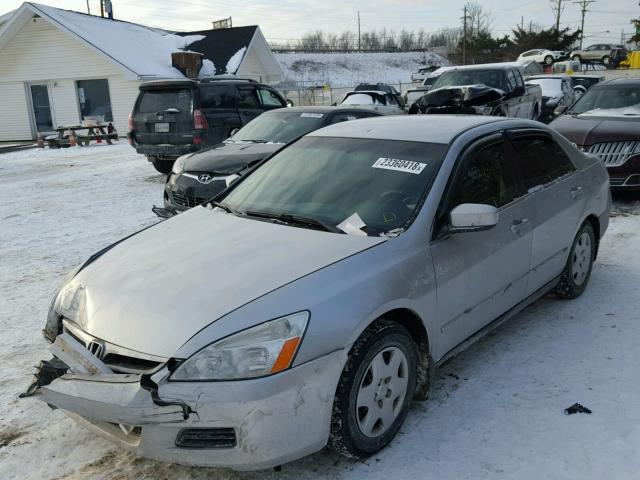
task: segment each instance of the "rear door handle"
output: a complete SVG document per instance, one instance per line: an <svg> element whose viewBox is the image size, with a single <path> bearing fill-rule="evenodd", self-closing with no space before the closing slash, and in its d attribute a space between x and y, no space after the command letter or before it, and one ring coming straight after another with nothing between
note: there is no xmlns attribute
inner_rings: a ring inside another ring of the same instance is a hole
<svg viewBox="0 0 640 480"><path fill-rule="evenodd" d="M580 186L579 186L571 189L570 194L573 199L577 199L578 197L584 193L584 188Z"/></svg>
<svg viewBox="0 0 640 480"><path fill-rule="evenodd" d="M525 227L529 222L529 218L524 218L520 219L515 219L512 224L511 227L511 231L516 235L521 235Z"/></svg>

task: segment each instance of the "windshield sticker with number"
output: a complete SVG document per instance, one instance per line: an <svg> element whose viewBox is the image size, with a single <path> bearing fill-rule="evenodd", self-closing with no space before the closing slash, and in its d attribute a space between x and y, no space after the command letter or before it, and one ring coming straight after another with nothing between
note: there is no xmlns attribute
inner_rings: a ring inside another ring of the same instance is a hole
<svg viewBox="0 0 640 480"><path fill-rule="evenodd" d="M391 158L379 157L371 167L374 168L384 169L416 174L420 174L428 164L425 163Z"/></svg>

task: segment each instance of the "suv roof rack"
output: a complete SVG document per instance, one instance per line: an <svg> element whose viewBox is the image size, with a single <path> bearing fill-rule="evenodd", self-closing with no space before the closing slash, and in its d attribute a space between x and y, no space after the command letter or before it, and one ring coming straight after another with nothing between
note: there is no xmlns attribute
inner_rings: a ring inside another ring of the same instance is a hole
<svg viewBox="0 0 640 480"><path fill-rule="evenodd" d="M203 78L199 80L204 83L219 81L227 81L229 80L244 81L252 83L259 83L255 80L250 78L242 77L238 77L234 75L225 74L219 75Z"/></svg>

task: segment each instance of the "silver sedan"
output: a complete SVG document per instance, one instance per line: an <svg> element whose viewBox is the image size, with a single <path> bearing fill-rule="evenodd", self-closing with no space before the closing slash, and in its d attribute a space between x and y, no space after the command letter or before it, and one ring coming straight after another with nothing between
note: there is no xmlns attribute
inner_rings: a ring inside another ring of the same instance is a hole
<svg viewBox="0 0 640 480"><path fill-rule="evenodd" d="M439 115L358 120L317 130L278 152L209 203L139 232L96 254L70 275L54 298L44 331L55 357L42 362L28 392L138 455L184 464L249 469L272 468L328 446L350 457L367 457L390 443L401 427L413 399L425 399L437 366L547 292L567 300L585 292L602 235L607 230L610 201L607 172L601 161L577 150L553 130L537 122L493 117Z"/></svg>

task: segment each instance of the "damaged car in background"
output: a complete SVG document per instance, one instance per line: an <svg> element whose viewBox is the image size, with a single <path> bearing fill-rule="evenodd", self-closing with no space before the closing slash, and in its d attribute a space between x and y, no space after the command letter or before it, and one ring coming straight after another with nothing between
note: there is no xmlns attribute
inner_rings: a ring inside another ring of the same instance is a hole
<svg viewBox="0 0 640 480"><path fill-rule="evenodd" d="M497 63L453 68L442 73L434 83L430 91L411 105L408 113L460 113L515 117L537 120L542 110L542 91L538 85L525 85L522 68L518 64L510 63L501 64Z"/></svg>
<svg viewBox="0 0 640 480"><path fill-rule="evenodd" d="M101 435L142 456L179 464L249 469L275 467L317 451L326 445L351 458L366 458L388 445L399 431L414 399L425 400L437 366L550 290L563 299L579 297L587 287L600 240L607 228L610 199L606 169L597 158L580 152L555 131L538 122L493 117L440 115L413 117L384 117L339 123L317 130L286 146L228 188L215 201L156 224L98 252L67 277L53 299L44 331L54 357L43 361L26 393L60 410Z"/></svg>

